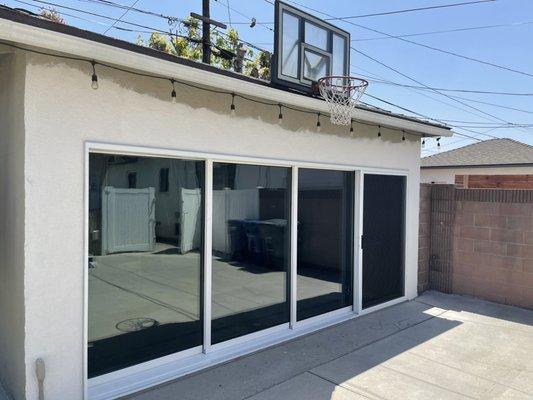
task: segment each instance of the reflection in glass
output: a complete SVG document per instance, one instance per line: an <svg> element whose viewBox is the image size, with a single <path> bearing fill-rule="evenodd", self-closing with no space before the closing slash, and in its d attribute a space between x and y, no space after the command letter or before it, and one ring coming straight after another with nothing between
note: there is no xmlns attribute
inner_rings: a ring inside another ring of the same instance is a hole
<svg viewBox="0 0 533 400"><path fill-rule="evenodd" d="M89 242L88 371L89 378L193 347L202 345L201 298L201 278L203 226L203 199L204 163L199 161L114 155L91 154L89 161Z"/></svg>
<svg viewBox="0 0 533 400"><path fill-rule="evenodd" d="M212 343L217 343L284 323L289 322L288 285L288 274L290 237L288 224L290 208L290 168L214 163L213 168L213 187L212 244L213 248L212 271Z"/></svg>
<svg viewBox="0 0 533 400"><path fill-rule="evenodd" d="M299 56L298 52L299 34L299 19L291 14L284 12L282 18L283 18L282 25L283 32L282 37L282 52L281 50L282 58L281 73L286 76L294 77L298 77L298 62Z"/></svg>
<svg viewBox="0 0 533 400"><path fill-rule="evenodd" d="M353 235L353 207L354 173L329 170L299 169L298 188L298 239L297 290L297 319L301 320L352 305Z"/></svg>
<svg viewBox="0 0 533 400"><path fill-rule="evenodd" d="M323 50L328 50L328 31L312 23L305 21L305 43L316 47Z"/></svg>
<svg viewBox="0 0 533 400"><path fill-rule="evenodd" d="M306 49L304 52L304 72L303 76L304 78L315 82L319 79L323 77L328 75L328 71L329 57L316 53Z"/></svg>
<svg viewBox="0 0 533 400"><path fill-rule="evenodd" d="M332 76L346 76L345 69L345 57L346 39L339 35L333 34L332 62Z"/></svg>

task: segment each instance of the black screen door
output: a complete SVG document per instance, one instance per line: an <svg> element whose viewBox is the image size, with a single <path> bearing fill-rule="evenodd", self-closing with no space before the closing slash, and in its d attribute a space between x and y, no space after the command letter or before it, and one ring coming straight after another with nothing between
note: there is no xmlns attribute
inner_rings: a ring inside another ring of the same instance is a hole
<svg viewBox="0 0 533 400"><path fill-rule="evenodd" d="M362 245L363 251L363 309L400 297L404 295L404 244L405 222L405 177L401 176L378 175L368 174L364 177L363 231Z"/></svg>

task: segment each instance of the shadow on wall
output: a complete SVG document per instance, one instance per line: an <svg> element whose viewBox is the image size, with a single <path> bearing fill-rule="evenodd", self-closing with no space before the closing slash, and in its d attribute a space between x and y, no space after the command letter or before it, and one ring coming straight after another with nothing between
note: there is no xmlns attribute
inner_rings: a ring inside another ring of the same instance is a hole
<svg viewBox="0 0 533 400"><path fill-rule="evenodd" d="M172 86L169 80L143 77L97 65L97 73L100 85L98 91L106 91L106 85L113 86L117 85L127 90L132 91L140 95L147 95L170 103ZM211 92L176 83L177 103L186 105L195 109L207 109L221 115L230 115L231 95ZM252 118L273 125L278 125L279 109L277 103L271 106L258 104L241 98L235 97L235 113L236 117ZM354 123L354 133L350 134L349 127L332 125L328 115L321 115L320 119L321 125L320 133L334 136L373 139L377 138L378 127L358 123ZM306 131L317 132L317 113L303 113L283 108L283 119L281 123L284 130L295 132ZM90 63L78 61L51 60L49 56L32 54L32 63L39 64L52 68L62 65L81 71L87 82L87 90L92 91L90 84L92 69ZM392 131L383 127L380 140L392 143L402 143L401 132ZM162 107L157 109L158 117L163 118L170 116L169 108ZM113 101L117 101L117 92L108 98ZM408 140L415 139L413 135L405 134ZM262 90L262 85L257 85L258 90ZM147 109L140 112L148 113Z"/></svg>

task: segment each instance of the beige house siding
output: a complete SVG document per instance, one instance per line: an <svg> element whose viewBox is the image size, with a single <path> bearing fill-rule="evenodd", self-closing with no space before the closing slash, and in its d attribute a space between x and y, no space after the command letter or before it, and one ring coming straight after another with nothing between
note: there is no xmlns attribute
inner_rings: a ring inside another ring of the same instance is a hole
<svg viewBox="0 0 533 400"><path fill-rule="evenodd" d="M421 183L451 184L455 184L455 175L522 175L533 174L533 164L532 166L512 167L481 167L459 168L421 168Z"/></svg>

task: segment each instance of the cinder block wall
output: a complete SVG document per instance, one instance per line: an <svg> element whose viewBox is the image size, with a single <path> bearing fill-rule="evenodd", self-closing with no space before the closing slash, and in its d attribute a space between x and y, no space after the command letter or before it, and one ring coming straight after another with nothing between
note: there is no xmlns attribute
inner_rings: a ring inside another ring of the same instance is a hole
<svg viewBox="0 0 533 400"><path fill-rule="evenodd" d="M418 293L421 293L429 289L429 265L430 243L430 227L431 193L431 184L422 184L420 190L420 202L419 225L419 249L418 266L419 264L418 273Z"/></svg>
<svg viewBox="0 0 533 400"><path fill-rule="evenodd" d="M533 309L533 190L455 189L455 213L453 221L453 258L451 272L453 293L469 295L500 303L519 306ZM421 193L420 230L422 236L420 248L421 255L426 255L426 248L422 246L427 237L426 231L427 227L422 221L427 209L423 204L428 202L427 185L422 185ZM440 263L434 262L421 262L419 269L419 291L432 286L431 275L426 273ZM436 235L432 235L427 251L428 259L435 258L437 244L432 242L442 240ZM435 226L428 229L435 231Z"/></svg>
<svg viewBox="0 0 533 400"><path fill-rule="evenodd" d="M533 203L511 203L464 201L456 201L456 207L453 274L452 279L453 293L470 295L501 303L533 308Z"/></svg>

